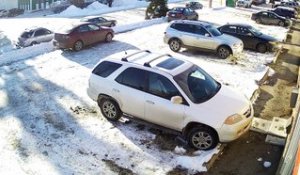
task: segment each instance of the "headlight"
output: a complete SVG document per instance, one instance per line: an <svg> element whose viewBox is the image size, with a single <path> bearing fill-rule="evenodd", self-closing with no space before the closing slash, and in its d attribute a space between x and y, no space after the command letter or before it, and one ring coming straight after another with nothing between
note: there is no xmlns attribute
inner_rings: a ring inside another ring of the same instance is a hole
<svg viewBox="0 0 300 175"><path fill-rule="evenodd" d="M225 120L224 124L231 125L232 125L239 122L243 120L242 116L238 114L233 114L235 115L230 116Z"/></svg>

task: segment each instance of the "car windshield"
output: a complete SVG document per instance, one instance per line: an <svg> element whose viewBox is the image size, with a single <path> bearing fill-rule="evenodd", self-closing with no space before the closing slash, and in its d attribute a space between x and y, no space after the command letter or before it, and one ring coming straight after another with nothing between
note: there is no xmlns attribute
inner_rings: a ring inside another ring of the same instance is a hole
<svg viewBox="0 0 300 175"><path fill-rule="evenodd" d="M262 35L262 34L258 29L251 27L249 27L249 29L253 34L257 36Z"/></svg>
<svg viewBox="0 0 300 175"><path fill-rule="evenodd" d="M208 31L210 33L214 36L219 36L223 34L217 29L211 25L207 25L209 26L206 26L206 28Z"/></svg>
<svg viewBox="0 0 300 175"><path fill-rule="evenodd" d="M210 99L218 92L221 87L221 84L216 81L208 74L198 66L194 65L185 71L175 76L174 79L181 88L189 98L189 99L195 103L202 103Z"/></svg>
<svg viewBox="0 0 300 175"><path fill-rule="evenodd" d="M21 38L30 38L32 36L33 32L34 31L26 31L21 34Z"/></svg>

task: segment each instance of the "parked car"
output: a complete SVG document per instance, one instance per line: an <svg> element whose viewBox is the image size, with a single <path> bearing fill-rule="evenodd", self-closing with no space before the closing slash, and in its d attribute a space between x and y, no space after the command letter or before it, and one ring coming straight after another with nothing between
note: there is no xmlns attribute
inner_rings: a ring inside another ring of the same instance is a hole
<svg viewBox="0 0 300 175"><path fill-rule="evenodd" d="M4 9L0 9L0 17L7 17L9 13L10 12Z"/></svg>
<svg viewBox="0 0 300 175"><path fill-rule="evenodd" d="M91 22L96 24L100 26L104 26L111 27L115 26L117 22L116 20L110 20L103 18L105 17L97 16L88 16L90 17L85 17L81 19L81 22Z"/></svg>
<svg viewBox="0 0 300 175"><path fill-rule="evenodd" d="M275 25L284 26L288 26L290 24L289 20L288 20L284 17L282 17L273 12L269 11L260 11L262 12L254 13L252 14L251 19L255 21L256 21L256 23Z"/></svg>
<svg viewBox="0 0 300 175"><path fill-rule="evenodd" d="M186 7L189 8L193 9L191 10L196 10L204 8L203 7L203 5L199 2L195 1L191 1L191 2L186 3Z"/></svg>
<svg viewBox="0 0 300 175"><path fill-rule="evenodd" d="M240 7L249 8L252 6L252 0L238 0L236 3L236 7Z"/></svg>
<svg viewBox="0 0 300 175"><path fill-rule="evenodd" d="M295 9L287 7L278 7L276 8L272 10L270 10L280 16L288 18L296 18L298 14Z"/></svg>
<svg viewBox="0 0 300 175"><path fill-rule="evenodd" d="M253 114L253 109L251 104L245 96L214 80L211 76L198 66L186 60L175 58L168 54L161 55L155 54L148 51L138 51L123 57L117 54L103 60L99 62L93 70L89 79L89 85L87 91L90 98L97 102L101 110L103 116L109 120L116 121L124 114L133 118L174 130L183 135L190 146L197 149L206 150L212 149L220 142L228 142L236 139L249 130Z"/></svg>
<svg viewBox="0 0 300 175"><path fill-rule="evenodd" d="M296 2L291 1L285 2L283 1L279 4L275 4L274 6L275 8L278 7L282 6L287 7L294 8L295 10L299 9L299 4Z"/></svg>
<svg viewBox="0 0 300 175"><path fill-rule="evenodd" d="M183 20L181 21L175 21L168 26L165 33L164 38L164 42L167 43L172 51L176 52L180 51L181 47L190 48L196 48L201 50L208 51L216 52L220 58L226 59L230 55L237 55L243 51L243 42L239 39L226 34L222 34L219 30L210 24L197 21L193 21Z"/></svg>
<svg viewBox="0 0 300 175"><path fill-rule="evenodd" d="M272 51L273 47L272 42L276 42L277 40L276 38L266 35L262 33L258 30L251 26L246 24L227 24L218 28L221 32L238 38L242 40L244 45L244 48L251 49L255 50L259 52L264 53L268 51Z"/></svg>
<svg viewBox="0 0 300 175"><path fill-rule="evenodd" d="M53 43L55 47L66 49L70 49L70 48L76 51L82 50L84 47L89 45L103 41L109 42L112 41L113 35L114 37L114 32L111 28L103 26L101 27L93 23L83 22L80 23L71 25L64 28L55 34Z"/></svg>
<svg viewBox="0 0 300 175"><path fill-rule="evenodd" d="M51 31L45 28L41 27L32 27L34 28L27 29L23 32L22 33L18 39L17 47L25 47L30 46L41 43L46 42L50 42L54 37L54 33Z"/></svg>
<svg viewBox="0 0 300 175"><path fill-rule="evenodd" d="M198 20L198 13L191 9L192 8L180 7L174 7L176 8L172 8L167 14L168 18L168 22L172 21L173 20L185 19L186 20Z"/></svg>
<svg viewBox="0 0 300 175"><path fill-rule="evenodd" d="M256 5L260 5L266 3L266 0L253 0L252 3L252 4Z"/></svg>

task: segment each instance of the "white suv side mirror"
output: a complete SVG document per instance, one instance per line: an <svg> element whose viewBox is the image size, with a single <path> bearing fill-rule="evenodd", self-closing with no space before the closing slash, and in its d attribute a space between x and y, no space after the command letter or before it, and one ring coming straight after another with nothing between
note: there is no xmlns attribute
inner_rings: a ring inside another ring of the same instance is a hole
<svg viewBox="0 0 300 175"><path fill-rule="evenodd" d="M171 98L171 102L174 104L182 104L183 102L183 100L181 96L174 96Z"/></svg>

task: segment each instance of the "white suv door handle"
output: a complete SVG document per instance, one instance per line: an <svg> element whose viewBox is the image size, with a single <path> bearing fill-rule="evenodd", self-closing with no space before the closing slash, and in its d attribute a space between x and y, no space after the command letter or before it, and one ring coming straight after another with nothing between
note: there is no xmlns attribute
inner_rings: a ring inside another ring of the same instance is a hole
<svg viewBox="0 0 300 175"><path fill-rule="evenodd" d="M145 101L150 104L155 104L153 101L147 100Z"/></svg>
<svg viewBox="0 0 300 175"><path fill-rule="evenodd" d="M117 89L113 88L112 90L115 92L121 92Z"/></svg>

